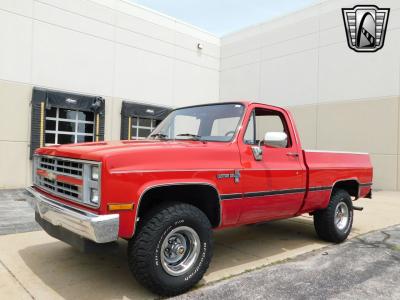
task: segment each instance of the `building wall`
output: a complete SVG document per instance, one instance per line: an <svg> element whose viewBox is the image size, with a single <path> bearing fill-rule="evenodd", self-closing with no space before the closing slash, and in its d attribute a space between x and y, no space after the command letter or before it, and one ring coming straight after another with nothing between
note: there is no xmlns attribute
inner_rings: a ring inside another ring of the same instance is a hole
<svg viewBox="0 0 400 300"><path fill-rule="evenodd" d="M106 101L105 139L120 139L121 105L123 100L173 107L219 100L219 90L220 40L212 35L185 23L123 0L1 0L0 5L0 73L0 188L22 187L30 183L30 162L28 158L30 139L30 103L33 86L105 97ZM198 51L197 43L203 44L203 50Z"/></svg>
<svg viewBox="0 0 400 300"><path fill-rule="evenodd" d="M400 93L400 2L395 0L378 1L379 7L390 7L391 9L384 48L375 53L356 53L348 48L341 12L341 8L352 7L360 2L336 0L321 2L311 7L281 18L245 29L222 38L221 44L220 100L247 99L288 107L292 112L297 122L304 147L331 150L362 151L371 153L375 174L374 187L384 189L400 189L400 119L399 115Z"/></svg>
<svg viewBox="0 0 400 300"><path fill-rule="evenodd" d="M30 183L30 162L28 157L30 140L30 102L33 86L100 96L106 99L105 139L120 139L121 103L125 100L172 107L221 100L248 99L288 107L293 113L298 125L304 147L331 150L366 151L371 153L375 170L375 188L400 189L400 2L395 0L379 0L379 6L391 8L388 30L384 48L376 53L355 53L347 47L341 12L341 7L351 7L359 1L340 0L326 1L293 14L248 28L219 39L201 30L161 14L123 0L1 0L0 8L0 188L22 187ZM197 50L197 42L205 46L202 51Z"/></svg>

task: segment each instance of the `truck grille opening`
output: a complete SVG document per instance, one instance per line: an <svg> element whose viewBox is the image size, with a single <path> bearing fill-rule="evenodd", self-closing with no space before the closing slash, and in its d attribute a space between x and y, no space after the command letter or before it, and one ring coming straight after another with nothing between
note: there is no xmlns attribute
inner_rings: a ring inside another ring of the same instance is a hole
<svg viewBox="0 0 400 300"><path fill-rule="evenodd" d="M46 170L55 171L61 174L66 175L71 175L75 176L82 177L83 171L83 164L78 162L74 162L70 161L44 157L40 157L39 160L39 167Z"/></svg>
<svg viewBox="0 0 400 300"><path fill-rule="evenodd" d="M34 184L45 191L56 196L79 203L90 206L98 206L99 202L92 203L90 198L91 194L91 189L95 188L100 189L100 180L91 180L91 174L92 166L95 165L99 166L99 163L95 162L88 162L73 160L61 157L35 156L34 163Z"/></svg>
<svg viewBox="0 0 400 300"><path fill-rule="evenodd" d="M38 185L46 189L47 189L56 194L65 196L73 198L75 200L80 200L82 199L82 195L80 191L78 186L73 185L57 181L53 181L47 178L43 177L39 177L38 183L40 184Z"/></svg>

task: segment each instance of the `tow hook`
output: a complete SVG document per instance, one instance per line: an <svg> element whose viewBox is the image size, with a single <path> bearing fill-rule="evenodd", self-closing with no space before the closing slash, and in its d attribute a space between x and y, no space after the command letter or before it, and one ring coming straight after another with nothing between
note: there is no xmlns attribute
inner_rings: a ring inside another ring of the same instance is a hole
<svg viewBox="0 0 400 300"><path fill-rule="evenodd" d="M362 211L363 211L364 208L362 207L354 206L353 204L352 208L353 206L353 210Z"/></svg>

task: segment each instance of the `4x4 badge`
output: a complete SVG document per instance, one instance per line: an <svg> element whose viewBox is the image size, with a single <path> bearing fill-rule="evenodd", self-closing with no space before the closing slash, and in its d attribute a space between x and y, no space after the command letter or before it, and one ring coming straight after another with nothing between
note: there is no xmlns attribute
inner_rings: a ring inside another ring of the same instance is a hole
<svg viewBox="0 0 400 300"><path fill-rule="evenodd" d="M374 5L358 5L351 8L343 8L342 11L344 23L346 31L348 46L353 50L357 52L373 52L377 51L383 47L389 15L390 9L386 8L381 9Z"/></svg>

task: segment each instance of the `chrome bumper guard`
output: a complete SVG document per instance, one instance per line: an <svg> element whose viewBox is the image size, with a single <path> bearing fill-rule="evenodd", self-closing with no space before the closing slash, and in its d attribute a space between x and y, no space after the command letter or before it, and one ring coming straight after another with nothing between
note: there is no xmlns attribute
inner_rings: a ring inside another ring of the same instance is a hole
<svg viewBox="0 0 400 300"><path fill-rule="evenodd" d="M26 190L29 196L27 200L29 203L40 216L43 219L55 226L59 226L82 237L98 243L106 243L114 241L118 239L119 221L119 214L98 215L57 202L42 194L32 187L28 187Z"/></svg>

